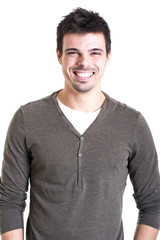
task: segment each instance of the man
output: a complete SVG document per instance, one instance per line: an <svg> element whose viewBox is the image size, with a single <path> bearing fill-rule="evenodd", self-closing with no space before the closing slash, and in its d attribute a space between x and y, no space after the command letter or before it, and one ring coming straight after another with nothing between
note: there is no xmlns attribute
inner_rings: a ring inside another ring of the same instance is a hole
<svg viewBox="0 0 160 240"><path fill-rule="evenodd" d="M30 212L27 224L27 240L124 240L121 215L122 211L122 199L128 173L129 173L134 189L134 195L139 211L138 222L134 240L155 240L160 226L160 182L157 155L151 134L146 122L140 113L111 98L105 93L101 91L101 81L106 65L110 59L111 49L110 31L106 22L96 13L78 8L65 17L60 23L57 29L57 58L62 67L65 80L64 89L55 92L50 96L23 106L17 111L12 120L8 132L5 147L0 189L1 193L1 226L2 240L23 240L23 218L28 180L30 180L31 186Z"/></svg>

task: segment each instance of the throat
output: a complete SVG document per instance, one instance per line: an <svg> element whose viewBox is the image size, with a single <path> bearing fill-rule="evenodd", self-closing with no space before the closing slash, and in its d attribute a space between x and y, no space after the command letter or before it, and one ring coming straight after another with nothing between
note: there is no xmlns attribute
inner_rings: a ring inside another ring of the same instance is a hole
<svg viewBox="0 0 160 240"><path fill-rule="evenodd" d="M99 93L94 94L88 93L90 94L85 93L87 94L67 93L65 91L65 89L64 89L59 92L58 91L57 97L60 102L71 109L83 112L94 112L100 109L102 106L106 98L104 94L100 91Z"/></svg>

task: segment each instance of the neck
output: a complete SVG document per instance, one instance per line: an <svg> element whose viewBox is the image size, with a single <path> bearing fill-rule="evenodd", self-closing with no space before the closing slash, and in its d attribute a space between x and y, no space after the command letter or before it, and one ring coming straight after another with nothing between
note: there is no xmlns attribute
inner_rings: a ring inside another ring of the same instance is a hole
<svg viewBox="0 0 160 240"><path fill-rule="evenodd" d="M101 108L103 103L105 99L105 97L101 90L100 89L92 91L86 93L82 93L70 91L67 91L65 88L59 92L57 96L57 97L61 103L62 102L65 105L75 110L85 112L92 112L97 110Z"/></svg>

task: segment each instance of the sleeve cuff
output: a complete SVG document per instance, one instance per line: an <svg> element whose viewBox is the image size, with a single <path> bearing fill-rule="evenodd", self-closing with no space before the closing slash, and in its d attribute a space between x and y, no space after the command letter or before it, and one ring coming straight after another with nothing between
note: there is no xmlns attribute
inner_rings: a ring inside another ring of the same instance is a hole
<svg viewBox="0 0 160 240"><path fill-rule="evenodd" d="M0 234L4 234L3 233L17 229L23 229L23 212L18 211L18 210L13 209L9 209L5 208L7 209L4 208L0 213Z"/></svg>
<svg viewBox="0 0 160 240"><path fill-rule="evenodd" d="M154 215L146 213L140 213L139 215L137 224L141 224L149 226L155 228L159 230L160 228L160 214L154 214Z"/></svg>

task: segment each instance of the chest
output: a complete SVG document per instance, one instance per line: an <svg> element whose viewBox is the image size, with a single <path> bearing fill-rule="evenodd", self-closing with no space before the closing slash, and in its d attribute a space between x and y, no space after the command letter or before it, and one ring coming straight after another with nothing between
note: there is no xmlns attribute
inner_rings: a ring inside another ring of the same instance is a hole
<svg viewBox="0 0 160 240"><path fill-rule="evenodd" d="M130 155L131 149L129 137L125 130L116 126L112 127L109 125L104 127L101 125L88 130L82 135L76 135L70 127L60 122L58 127L49 124L44 128L39 129L36 134L31 135L35 137L30 138L32 158L31 165L31 170L32 178L45 180L48 178L55 182L59 181L65 183L71 176L78 177L78 175L85 177L90 181L94 181L96 175L103 179L107 177L111 178L115 174L120 176L126 175L127 171L128 159Z"/></svg>

